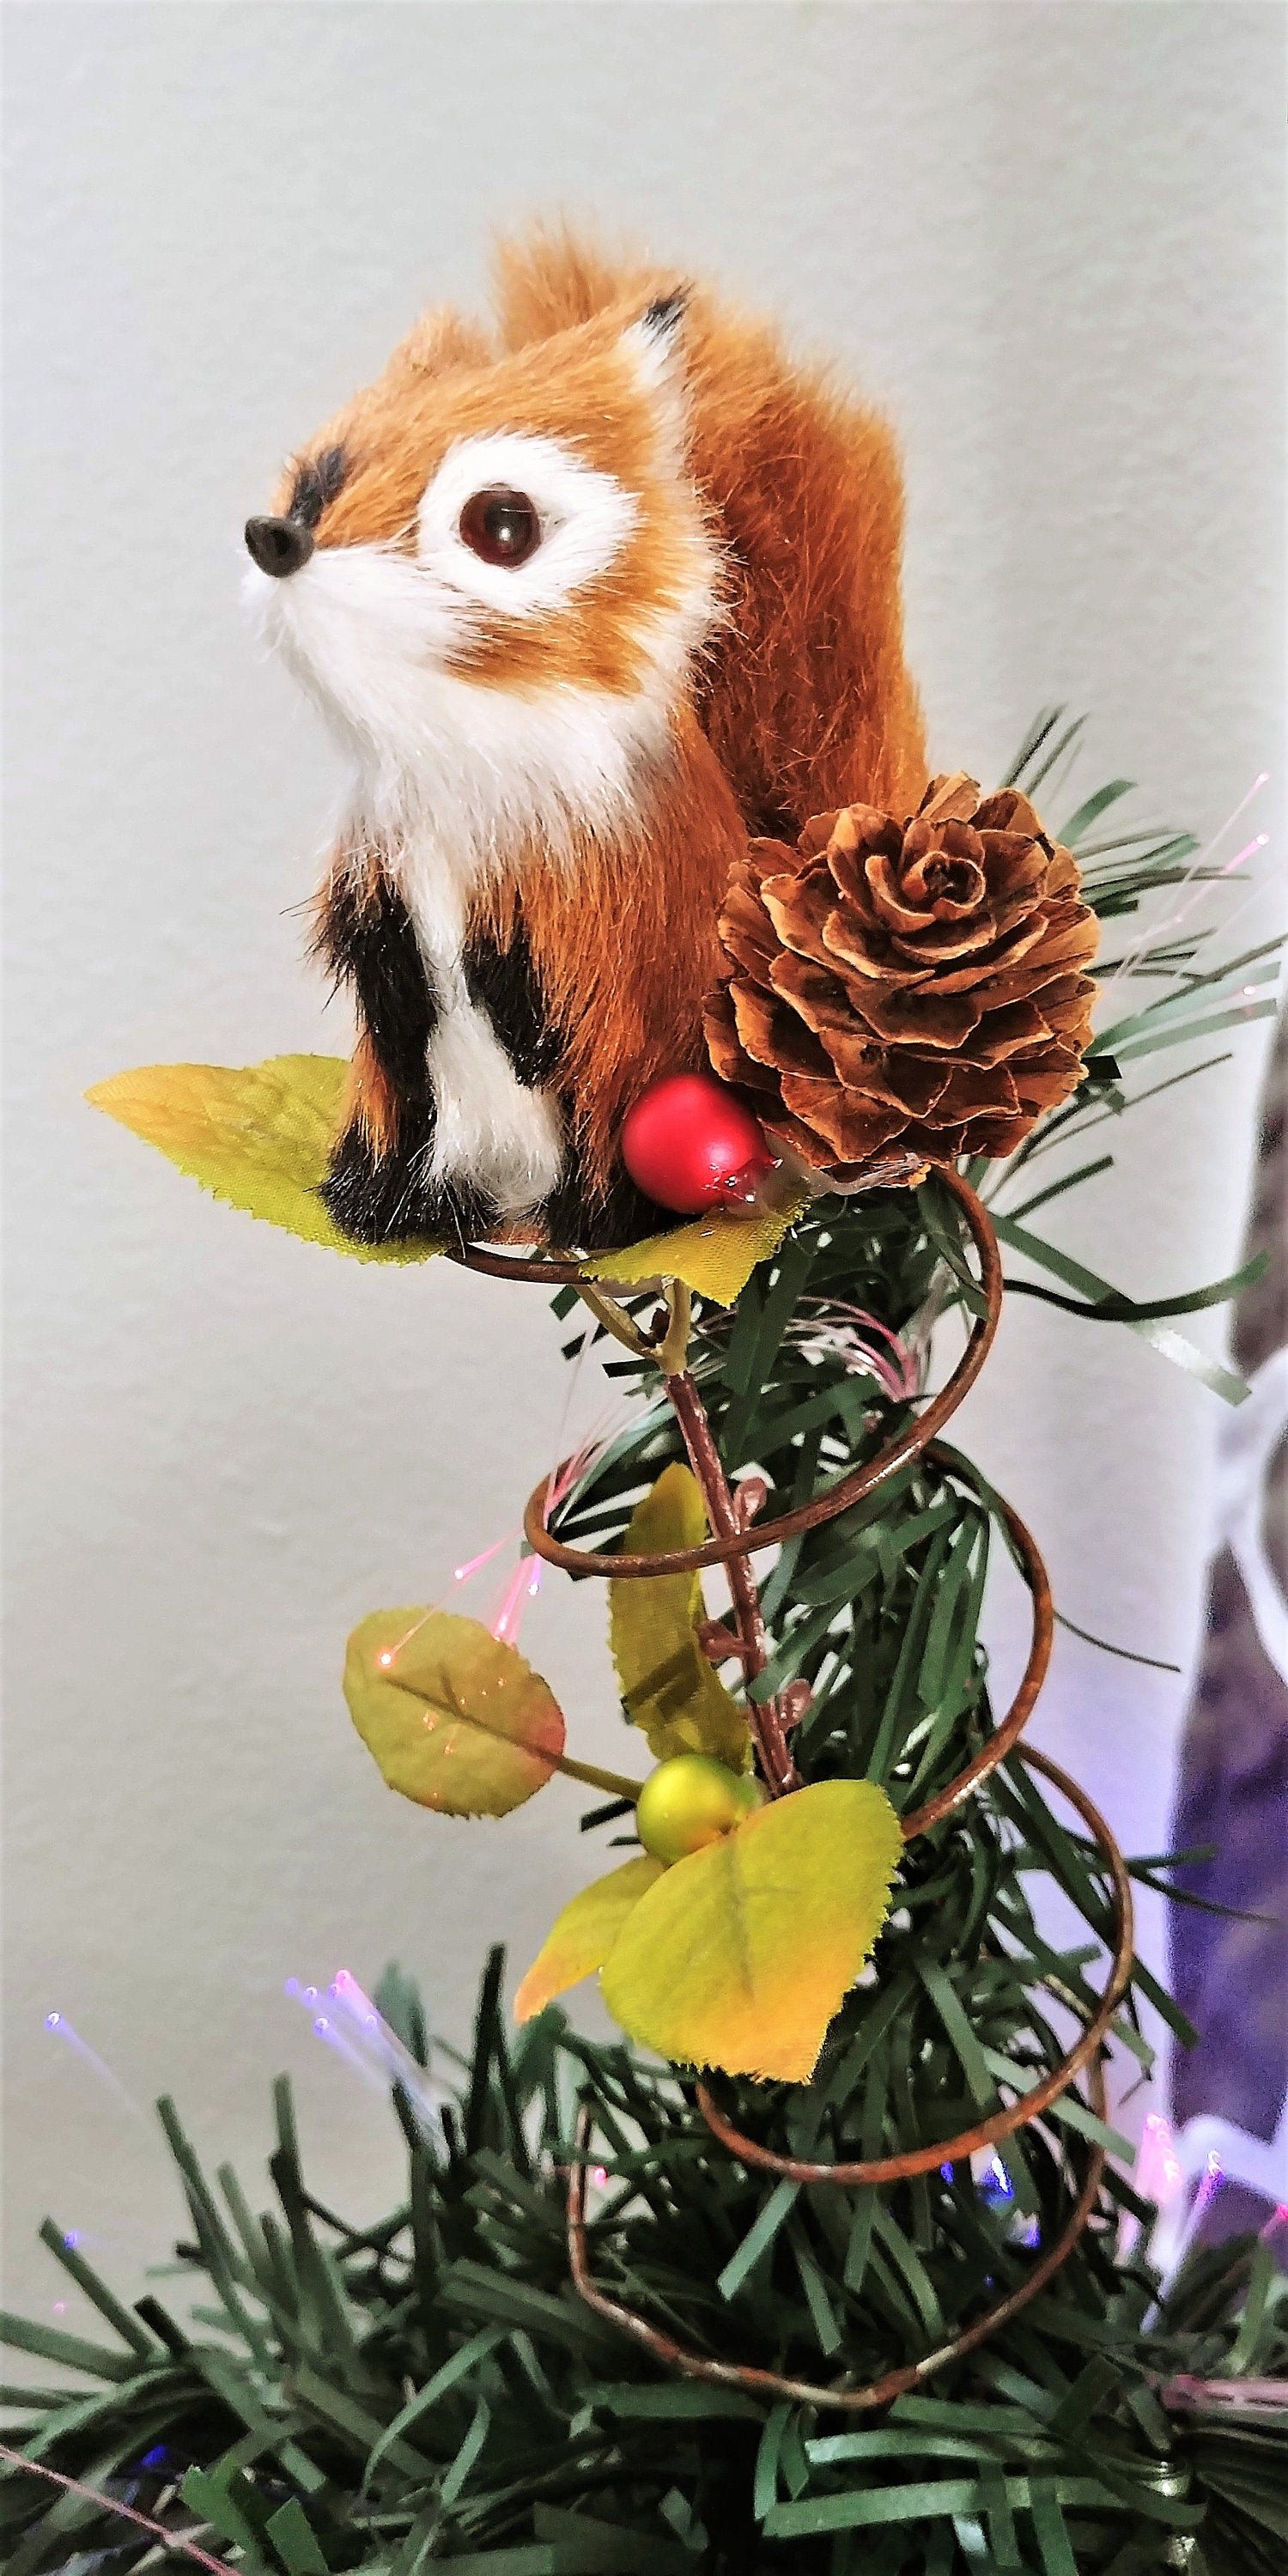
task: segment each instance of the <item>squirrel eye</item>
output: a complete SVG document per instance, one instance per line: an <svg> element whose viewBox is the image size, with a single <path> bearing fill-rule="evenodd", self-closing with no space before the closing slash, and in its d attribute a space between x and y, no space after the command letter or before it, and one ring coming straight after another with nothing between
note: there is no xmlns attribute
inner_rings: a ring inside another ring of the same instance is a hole
<svg viewBox="0 0 1288 2576"><path fill-rule="evenodd" d="M542 532L539 516L531 500L520 491L495 486L474 494L462 510L459 525L461 540L487 564L515 567L526 561L540 544Z"/></svg>

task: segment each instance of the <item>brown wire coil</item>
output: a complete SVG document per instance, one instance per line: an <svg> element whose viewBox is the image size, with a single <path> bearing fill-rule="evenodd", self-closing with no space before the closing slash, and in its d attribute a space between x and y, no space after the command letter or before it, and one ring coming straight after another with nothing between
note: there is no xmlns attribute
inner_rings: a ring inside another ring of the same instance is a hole
<svg viewBox="0 0 1288 2576"><path fill-rule="evenodd" d="M862 1500L925 1451L958 1408L978 1376L996 1333L1002 1302L1001 1262L991 1223L973 1188L950 1166L937 1173L959 1204L979 1255L985 1310L976 1316L961 1361L922 1415L874 1458L807 1503L744 1532L714 1538L695 1548L647 1554L576 1549L553 1538L545 1525L547 1497L558 1468L535 1489L524 1511L524 1534L535 1553L570 1574L620 1580L690 1572L757 1553L815 1529Z"/></svg>
<svg viewBox="0 0 1288 2576"><path fill-rule="evenodd" d="M592 2309L680 2375L799 2403L857 2413L869 2411L917 2388L941 2368L979 2345L1032 2301L1065 2263L1094 2212L1106 2161L1105 2148L1094 2144L1089 2150L1085 2176L1066 2221L1021 2283L950 2341L864 2385L824 2384L800 2380L753 2365L718 2361L684 2347L597 2285L589 2268L585 2200L588 2150L593 2129L592 2112L582 2109L576 2141L577 2159L568 2179L567 2234L570 2275L579 2294ZM1097 2060L1091 2076L1092 2109L1103 2120L1107 2107L1103 2069Z"/></svg>
<svg viewBox="0 0 1288 2576"><path fill-rule="evenodd" d="M1032 1535L1007 1502L994 1498L1033 1601L1033 1632L1027 1664L1009 1708L981 1747L944 1788L900 1821L907 1842L941 1823L1012 1752L1049 1779L1075 1806L1100 1849L1112 1891L1112 1960L1104 1994L1064 2058L1016 2101L957 2136L890 2157L828 2164L780 2155L736 2129L701 2081L695 2087L696 2104L714 2138L745 2165L808 2186L877 2187L964 2160L1041 2119L1086 2068L1094 2113L1103 2122L1107 2106L1102 2052L1129 1979L1133 1952L1133 1906L1129 1875L1118 1843L1086 1792L1048 1756L1017 1741L1041 1690L1050 1659L1054 1614L1045 1566ZM804 1505L747 1529L736 1520L695 1384L685 1371L664 1380L692 1455L695 1411L723 1489L722 1528L700 1547L650 1554L580 1549L556 1540L545 1526L552 1476L534 1490L524 1512L524 1534L536 1554L575 1577L646 1579L728 1564L736 1589L756 1597L748 1558L824 1525L871 1494L914 1459L929 1454L980 1488L969 1462L943 1449L939 1436L979 1374L997 1331L1002 1301L1001 1259L986 1210L965 1178L950 1166L937 1174L955 1198L977 1250L983 1303L956 1368L925 1410L874 1458ZM1095 2210L1107 2157L1099 2143L1089 2147L1084 2178L1062 2227L1016 2288L941 2347L862 2386L818 2384L693 2352L598 2285L590 2271L585 2188L595 2115L582 2108L566 2199L570 2277L585 2303L667 2366L686 2376L806 2404L858 2413L888 2403L986 2339L1032 2300L1066 2261ZM480 1272L557 1284L585 1282L588 1270L568 1261L517 1258L477 1245L452 1256ZM775 1787L791 1789L790 1764Z"/></svg>
<svg viewBox="0 0 1288 2576"><path fill-rule="evenodd" d="M775 2153L740 2132L719 2110L705 2084L697 2084L696 2097L704 2119L720 2141L744 2163L799 2182L859 2186L907 2179L995 2144L1043 2115L1103 2046L1129 1979L1133 1954L1134 1912L1130 1879L1119 1847L1107 1824L1085 1792L1062 1768L1036 1748L1019 1746L1020 1758L1052 1780L1076 1807L1102 1851L1112 1888L1113 1950L1110 1975L1101 1999L1076 2043L1054 2069L1006 2110L997 2112L955 2137L887 2158L835 2164L813 2163Z"/></svg>
<svg viewBox="0 0 1288 2576"><path fill-rule="evenodd" d="M598 2286L591 2272L587 2245L586 2182L594 2113L586 2105L581 2113L568 2185L567 2236L571 2277L579 2293L592 2308L681 2375L816 2406L860 2413L893 2401L986 2339L1036 2297L1068 2258L1094 2212L1106 2161L1105 2148L1092 2144L1082 2185L1064 2224L1021 2283L954 2337L917 2359L860 2386L812 2383L746 2364L721 2362L690 2350ZM713 2135L745 2164L803 2184L853 2188L907 2179L943 2164L960 2162L1042 2117L1085 2065L1090 2067L1091 2109L1101 2122L1107 2114L1102 2048L1131 1971L1133 1914L1130 1880L1117 1842L1090 1799L1059 1765L1033 1748L1021 1747L1021 1758L1053 1781L1075 1805L1101 1848L1113 1891L1114 1949L1110 1976L1101 2000L1075 2045L1048 2075L1010 2107L952 2138L901 2155L858 2162L823 2164L779 2155L746 2137L718 2112L705 2085L696 2086L697 2105Z"/></svg>

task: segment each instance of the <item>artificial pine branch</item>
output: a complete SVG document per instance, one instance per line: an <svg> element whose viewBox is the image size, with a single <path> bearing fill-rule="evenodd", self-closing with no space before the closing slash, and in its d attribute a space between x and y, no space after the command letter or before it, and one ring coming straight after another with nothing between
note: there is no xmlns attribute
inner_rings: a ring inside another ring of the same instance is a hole
<svg viewBox="0 0 1288 2576"><path fill-rule="evenodd" d="M78 2285L100 2312L97 2340L10 2318L11 2345L78 2378L77 2388L5 2392L32 2465L0 2481L9 2576L160 2563L151 2538L111 2515L114 2496L254 2576L351 2569L407 2576L443 2563L462 2576L933 2576L1030 2567L1047 2576L1274 2576L1288 2538L1288 2408L1222 2398L1288 2372L1288 2317L1267 2247L1244 2240L1195 2257L1163 2300L1148 2260L1151 2213L1112 2162L1069 2260L1029 2305L893 2405L860 2419L675 2375L588 2308L570 2281L564 2198L580 2110L592 2120L597 2185L587 2243L600 2285L688 2350L815 2382L929 2362L982 2307L1024 2281L1099 2147L1122 2148L1079 2086L1003 2140L984 2174L963 2158L879 2188L840 2190L767 2177L719 2145L688 2076L577 2036L556 2009L510 2036L496 1954L484 1978L470 2060L436 2121L396 2096L409 2161L406 2202L374 2225L349 2225L308 2193L287 2089L279 2087L271 2208L258 2217L229 2173L210 2183L168 2107L165 2122L191 2213L192 2318L150 2299L125 2312L81 2259ZM1100 1853L1013 1755L958 1809L908 1847L895 1910L808 2087L723 2082L720 2111L776 2152L817 2162L897 2155L954 2135L1050 2072L1104 1985L1109 1912ZM660 1404L647 1300L632 1299L620 1371L642 1395L631 1425L583 1475L553 1520L562 1541L611 1550L663 1465L690 1456L717 1528L737 1529L737 1482L758 1478L765 1520L792 1509L887 1446L911 1409L863 1365L865 1317L923 1364L936 1320L978 1303L951 1201L933 1187L816 1204L751 1279L733 1315L699 1298L686 1322L685 1398ZM789 1755L802 1780L877 1779L903 1813L927 1801L989 1740L995 1721L978 1624L989 1567L1013 1536L1003 1505L959 1453L939 1447L909 1461L848 1512L790 1540L754 1590L733 1595L744 1682L757 1711L801 1710ZM1191 842L1089 843L1092 894L1107 917L1184 876ZM1132 1105L1117 1068L1042 1125L1003 1173ZM1032 789L1077 735L1053 714L1035 728L1016 773ZM1120 1056L1169 1043L1178 1019L1166 992L1134 1014ZM415 2061L429 2062L420 2007L404 1979L381 1999ZM1184 2022L1140 1971L1123 1999L1119 2034L1143 2063L1138 1998ZM1153 1310L1096 1287L1076 1311L1150 1332ZM1184 984L1224 1002L1235 967L1193 970L1195 940L1185 944ZM1041 1888L1060 1891L1087 1936L1053 1942ZM1122 788L1086 799L1063 838L1097 830ZM1068 1280L1057 1251L1026 1229L1018 1254ZM41 2485L40 2463L101 2492L103 2503Z"/></svg>

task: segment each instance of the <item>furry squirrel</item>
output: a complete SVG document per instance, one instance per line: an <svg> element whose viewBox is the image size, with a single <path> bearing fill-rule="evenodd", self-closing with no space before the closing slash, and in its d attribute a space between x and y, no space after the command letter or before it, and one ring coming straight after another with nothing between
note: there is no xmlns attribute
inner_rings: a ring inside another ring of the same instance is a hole
<svg viewBox="0 0 1288 2576"><path fill-rule="evenodd" d="M734 858L757 833L792 840L807 817L855 798L910 812L926 779L919 706L903 660L900 590L901 482L892 436L878 417L786 357L773 331L662 272L613 264L565 233L541 233L498 252L496 337L447 308L426 314L385 367L287 468L269 515L248 521L249 583L264 632L319 704L353 759L353 803L316 909L316 950L355 1002L359 1036L324 1196L339 1227L361 1241L497 1234L593 1251L655 1231L660 1213L629 1183L616 1150L622 1117L653 1079L705 1063L700 1009L716 967L716 918Z"/></svg>

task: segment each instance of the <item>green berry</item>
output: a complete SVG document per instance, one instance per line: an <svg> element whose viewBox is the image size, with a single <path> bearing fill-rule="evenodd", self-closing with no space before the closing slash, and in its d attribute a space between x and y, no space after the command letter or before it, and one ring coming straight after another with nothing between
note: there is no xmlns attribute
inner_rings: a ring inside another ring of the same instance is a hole
<svg viewBox="0 0 1288 2576"><path fill-rule="evenodd" d="M682 1754L663 1761L647 1778L636 1804L637 1829L647 1851L668 1865L733 1832L763 1801L764 1791L752 1774L737 1775L713 1758L702 1754Z"/></svg>

